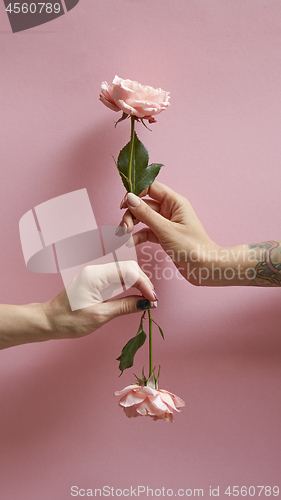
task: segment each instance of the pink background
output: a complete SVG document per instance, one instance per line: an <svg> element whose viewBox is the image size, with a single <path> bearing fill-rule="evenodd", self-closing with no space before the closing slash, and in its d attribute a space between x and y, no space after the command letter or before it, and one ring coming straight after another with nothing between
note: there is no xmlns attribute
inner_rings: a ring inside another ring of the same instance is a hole
<svg viewBox="0 0 281 500"><path fill-rule="evenodd" d="M188 197L211 237L223 246L280 239L281 123L281 4L279 0L105 0L101 1L81 0L74 9L51 23L13 35L2 2L0 6L1 108L1 187L0 208L1 302L21 304L48 300L62 289L61 276L33 274L25 268L19 237L18 221L25 212L51 198L86 186L98 225L118 224L120 218L119 203L125 193L112 159L129 139L129 125L126 121L113 129L117 116L97 101L102 80L111 81L115 74L171 91L171 107L160 115L152 133L138 126L138 133L149 150L151 161L165 163L158 179ZM126 341L135 333L139 315L119 318L87 338L21 346L1 352L0 371L1 397L0 426L1 474L0 487L2 500L68 500L73 484L83 488L146 486L153 488L204 488L204 496L208 496L209 486L220 487L221 497L227 486L276 485L280 480L280 290L257 288L196 288L178 278L169 263L171 279L153 279L160 301L154 316L164 327L166 340L155 334L155 362L162 366L161 387L176 393L186 401L186 407L173 423L155 422L147 418L127 419L111 394L134 381L132 371L139 373L147 362L146 347L138 354L136 366L119 378L117 357Z"/></svg>

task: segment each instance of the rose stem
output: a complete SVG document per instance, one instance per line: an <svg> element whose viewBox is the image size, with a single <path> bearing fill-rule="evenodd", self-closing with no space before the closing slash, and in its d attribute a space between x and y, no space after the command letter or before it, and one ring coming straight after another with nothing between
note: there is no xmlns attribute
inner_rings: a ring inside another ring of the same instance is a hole
<svg viewBox="0 0 281 500"><path fill-rule="evenodd" d="M134 127L135 119L133 115L131 115L131 129L130 150L129 154L128 175L129 185L131 192L134 192L132 182L131 176L132 172L132 165L134 146ZM153 371L153 364L152 343L152 316L150 310L148 311L149 317L149 377L152 375Z"/></svg>
<svg viewBox="0 0 281 500"><path fill-rule="evenodd" d="M134 145L134 124L135 120L134 116L131 115L131 131L130 148L129 157L128 172L128 176L130 191L133 192L134 192L132 182L131 176L132 172L132 164Z"/></svg>
<svg viewBox="0 0 281 500"><path fill-rule="evenodd" d="M149 320L149 378L152 374L153 372L153 365L152 348L152 317L151 312L152 311L148 310Z"/></svg>

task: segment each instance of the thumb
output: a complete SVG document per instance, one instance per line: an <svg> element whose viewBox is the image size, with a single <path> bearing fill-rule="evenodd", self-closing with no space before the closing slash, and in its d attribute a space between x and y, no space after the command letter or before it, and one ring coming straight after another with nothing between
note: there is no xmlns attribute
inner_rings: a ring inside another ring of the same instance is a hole
<svg viewBox="0 0 281 500"><path fill-rule="evenodd" d="M106 319L105 322L109 321L117 317L133 313L139 312L143 312L145 310L157 307L157 302L151 302L143 297L139 296L129 296L118 299L106 302L99 304L100 310Z"/></svg>
<svg viewBox="0 0 281 500"><path fill-rule="evenodd" d="M139 197L132 193L127 193L127 204L132 214L140 221L146 224L153 232L157 237L159 239L167 232L169 231L168 224L169 226L169 221L153 209Z"/></svg>

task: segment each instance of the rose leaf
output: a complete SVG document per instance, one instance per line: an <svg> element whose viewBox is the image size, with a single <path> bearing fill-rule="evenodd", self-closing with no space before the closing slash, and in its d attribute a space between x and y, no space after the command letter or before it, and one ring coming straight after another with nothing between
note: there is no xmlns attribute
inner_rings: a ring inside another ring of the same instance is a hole
<svg viewBox="0 0 281 500"><path fill-rule="evenodd" d="M120 362L119 364L119 368L122 374L124 370L133 366L134 358L137 351L144 343L146 339L146 334L143 329L143 320L145 315L145 311L141 317L139 328L136 336L129 340L122 350L121 355L116 359Z"/></svg>
<svg viewBox="0 0 281 500"><path fill-rule="evenodd" d="M146 167L147 168L140 173L137 169L136 176L135 191L134 191L136 195L139 195L142 191L150 186L153 182L157 176L163 164L158 164L154 163L150 165Z"/></svg>

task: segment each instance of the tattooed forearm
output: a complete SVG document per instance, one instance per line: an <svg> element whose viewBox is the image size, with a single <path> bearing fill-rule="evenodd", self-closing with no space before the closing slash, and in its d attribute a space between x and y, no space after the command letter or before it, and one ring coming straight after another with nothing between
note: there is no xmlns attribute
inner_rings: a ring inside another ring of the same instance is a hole
<svg viewBox="0 0 281 500"><path fill-rule="evenodd" d="M271 240L266 242L257 244L249 245L249 249L256 251L258 263L255 267L256 276L254 280L251 281L250 285L259 286L281 286L281 249L280 242Z"/></svg>

